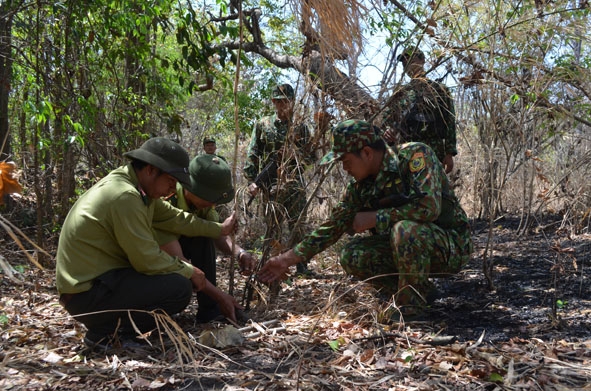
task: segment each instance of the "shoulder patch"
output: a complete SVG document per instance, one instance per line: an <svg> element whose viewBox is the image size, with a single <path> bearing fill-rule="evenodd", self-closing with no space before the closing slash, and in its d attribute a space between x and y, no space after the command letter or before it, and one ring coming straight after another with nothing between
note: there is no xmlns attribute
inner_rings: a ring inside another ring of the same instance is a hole
<svg viewBox="0 0 591 391"><path fill-rule="evenodd" d="M425 161L424 154L421 152L418 152L414 153L411 159L409 164L409 168L411 172L417 172L421 170L425 167Z"/></svg>

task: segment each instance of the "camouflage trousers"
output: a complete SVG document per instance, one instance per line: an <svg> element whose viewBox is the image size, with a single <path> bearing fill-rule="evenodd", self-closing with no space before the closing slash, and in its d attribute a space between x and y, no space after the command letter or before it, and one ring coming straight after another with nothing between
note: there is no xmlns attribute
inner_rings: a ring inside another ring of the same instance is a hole
<svg viewBox="0 0 591 391"><path fill-rule="evenodd" d="M473 248L469 228L460 230L444 229L432 223L421 223L405 220L396 223L389 234L353 237L342 252L340 262L346 273L373 284L377 287L396 294L398 304L408 304L412 297L415 290L422 295L430 277L444 277L457 273L468 260Z"/></svg>

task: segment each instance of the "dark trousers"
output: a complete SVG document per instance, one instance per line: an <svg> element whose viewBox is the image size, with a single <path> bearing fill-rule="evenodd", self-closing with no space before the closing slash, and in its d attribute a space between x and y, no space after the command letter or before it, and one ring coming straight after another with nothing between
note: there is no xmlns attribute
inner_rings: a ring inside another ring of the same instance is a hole
<svg viewBox="0 0 591 391"><path fill-rule="evenodd" d="M106 336L115 332L119 321L123 332L133 334L133 328L130 321L130 315L135 325L144 333L156 327L154 317L148 313L128 310L136 310L149 311L160 310L170 315L183 311L189 303L192 295L192 285L190 280L179 274L174 273L162 275L147 275L139 273L131 268L125 268L110 271L98 277L89 291L73 295L63 295L62 301L67 311L86 326L92 334ZM92 313L100 311L106 312Z"/></svg>
<svg viewBox="0 0 591 391"><path fill-rule="evenodd" d="M216 286L216 251L213 239L205 237L188 237L182 236L179 240L184 256L191 261L192 264L204 272L205 276L209 282ZM217 308L217 303L207 295L200 292L197 292L198 311L209 311Z"/></svg>

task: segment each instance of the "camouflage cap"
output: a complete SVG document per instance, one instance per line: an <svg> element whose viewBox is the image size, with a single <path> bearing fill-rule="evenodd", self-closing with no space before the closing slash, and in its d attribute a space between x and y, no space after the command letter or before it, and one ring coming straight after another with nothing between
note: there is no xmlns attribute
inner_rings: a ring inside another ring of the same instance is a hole
<svg viewBox="0 0 591 391"><path fill-rule="evenodd" d="M292 99L295 97L295 93L293 87L289 84L284 84L276 86L272 93L272 99Z"/></svg>
<svg viewBox="0 0 591 391"><path fill-rule="evenodd" d="M342 157L342 155L348 152L355 152L360 150L365 146L375 143L381 139L381 132L379 128L370 124L369 122L361 120L351 119L339 123L332 131L333 146L331 151L321 159L320 164L327 164Z"/></svg>
<svg viewBox="0 0 591 391"><path fill-rule="evenodd" d="M401 62L404 65L408 64L412 59L417 59L421 61L425 61L425 56L423 52L416 47L415 46L411 46L404 49L402 53L398 55L397 60Z"/></svg>
<svg viewBox="0 0 591 391"><path fill-rule="evenodd" d="M148 140L139 148L122 154L127 158L139 160L149 164L172 176L185 186L189 184L189 175L188 170L189 160L189 156L185 149L173 141L162 137L156 137Z"/></svg>
<svg viewBox="0 0 591 391"><path fill-rule="evenodd" d="M231 201L234 197L234 190L232 185L231 170L227 163L218 156L209 154L202 154L192 159L189 165L190 185L185 188L198 197L209 202L216 204L223 204Z"/></svg>
<svg viewBox="0 0 591 391"><path fill-rule="evenodd" d="M210 143L214 143L215 144L216 142L215 138L207 136L203 138L203 145Z"/></svg>

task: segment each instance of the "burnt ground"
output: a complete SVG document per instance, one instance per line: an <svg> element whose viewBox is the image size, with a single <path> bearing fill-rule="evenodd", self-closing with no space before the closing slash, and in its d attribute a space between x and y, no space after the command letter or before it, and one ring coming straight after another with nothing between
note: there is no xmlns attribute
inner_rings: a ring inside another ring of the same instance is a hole
<svg viewBox="0 0 591 391"><path fill-rule="evenodd" d="M591 311L589 259L591 234L569 235L556 230L560 217L543 222L545 228L534 227L525 235L518 233L519 220L512 218L497 219L490 236L487 222L473 222L475 251L470 263L455 277L434 280L441 295L427 310L427 317L417 322L391 322L392 303L379 299L375 291L365 283L353 282L344 275L333 252L328 251L312 259L311 267L318 275L314 278L295 278L284 285L275 303L259 300L249 312L255 321L246 323L245 341L239 345L211 349L197 343L198 336L205 331L222 325L198 325L193 321L195 302L184 313L164 322L170 327L150 337L155 347L144 350L117 350L102 354L85 352L80 343L85 329L68 316L58 304L51 267L42 272L31 266L7 236L0 237L0 253L17 271L16 276L26 281L19 286L4 273L0 275L0 389L17 390L74 389L249 390L530 390L591 390ZM495 290L489 290L482 266L487 241ZM220 259L220 285L226 287L228 259ZM236 298L241 299L245 279L237 277Z"/></svg>
<svg viewBox="0 0 591 391"><path fill-rule="evenodd" d="M483 270L484 251L488 240L488 222L473 222L475 253L468 267L461 273L445 281L437 281L442 295L430 308L431 317L445 323L446 332L464 340L477 339L484 331L486 340L492 343L505 341L515 337L573 341L590 339L591 335L591 276L589 270L591 263L591 235L581 235L569 237L535 227L526 234L517 236L516 232L520 220L513 218L505 218L494 223L493 233L489 246L492 252L487 258L487 263L492 266L493 290L489 289ZM549 226L558 226L549 222Z"/></svg>

